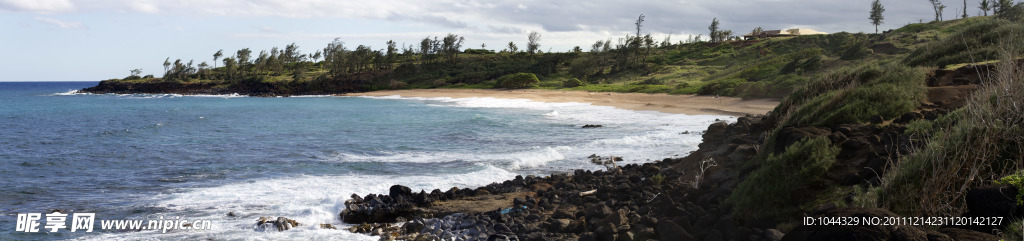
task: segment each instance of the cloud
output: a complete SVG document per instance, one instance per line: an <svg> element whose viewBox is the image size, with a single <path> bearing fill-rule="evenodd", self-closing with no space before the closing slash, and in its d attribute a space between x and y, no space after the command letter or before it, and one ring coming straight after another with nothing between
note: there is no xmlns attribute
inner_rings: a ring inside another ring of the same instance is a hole
<svg viewBox="0 0 1024 241"><path fill-rule="evenodd" d="M27 12L44 14L48 14L70 12L76 9L75 5L69 0L0 0L0 9L2 9L17 12Z"/></svg>
<svg viewBox="0 0 1024 241"><path fill-rule="evenodd" d="M57 20L57 19L38 17L33 18L38 21L54 25L62 29L79 30L84 30L89 28L81 22L77 22L71 21L72 22Z"/></svg>
<svg viewBox="0 0 1024 241"><path fill-rule="evenodd" d="M689 34L705 34L712 18L718 18L722 28L744 33L759 26L765 29L784 29L798 26L828 32L848 31L853 32L874 30L867 17L871 1L771 0L662 0L640 1L597 0L585 1L453 0L416 1L394 0L186 0L169 1L149 0L0 0L0 9L40 13L85 12L123 12L193 17L221 17L254 19L270 17L323 20L345 22L367 20L372 23L388 22L406 27L414 26L432 31L448 31L466 36L475 35L525 37L526 32L537 31L547 36L565 36L582 42L583 36L603 36L596 39L616 38L636 32L634 23L641 13L647 17L641 32L661 36L670 33L683 38ZM907 1L886 1L886 22L880 28L895 27L920 20L930 20L933 16L929 4ZM956 6L951 3L945 16L959 16L955 13Z"/></svg>
<svg viewBox="0 0 1024 241"><path fill-rule="evenodd" d="M470 27L470 25L463 21L453 20L443 16L431 15L427 15L413 16L395 13L391 13L385 20L400 21L404 21L417 22L440 25L440 26L457 29L461 29Z"/></svg>
<svg viewBox="0 0 1024 241"><path fill-rule="evenodd" d="M274 28L266 26L257 26L259 27L255 27L262 33L269 34L279 34L282 33L278 30Z"/></svg>

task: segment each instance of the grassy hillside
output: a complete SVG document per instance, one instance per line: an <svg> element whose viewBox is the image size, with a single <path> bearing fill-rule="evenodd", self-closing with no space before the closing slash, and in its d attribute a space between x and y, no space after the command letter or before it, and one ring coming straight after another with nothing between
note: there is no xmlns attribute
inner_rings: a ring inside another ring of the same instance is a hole
<svg viewBox="0 0 1024 241"><path fill-rule="evenodd" d="M1001 24L989 17L925 24L914 24L886 34L841 33L735 41L675 43L643 42L644 38L627 36L617 45L563 53L494 52L480 49L459 49L461 42L449 46L448 42L440 41L421 50L403 49L372 50L368 45L349 50L340 41L332 42L321 54L307 56L296 52L297 46L289 45L285 51L264 51L255 58L247 48L233 56L224 56L222 67L212 68L204 62L198 67L182 61L166 62L168 69L163 78L142 78L134 76L109 82L144 83L169 82L191 84L202 83L213 92L240 92L273 95L338 93L390 89L423 88L494 88L495 80L503 76L518 73L532 73L539 77L539 83L531 88L582 90L604 92L630 92L737 96L751 98L783 98L806 82L808 78L837 69L882 61L907 59L915 65L943 65L960 59L937 62L923 61L937 59L921 52L920 48L946 47L951 29L967 26L983 28ZM980 46L990 43L993 37L979 39ZM1016 30L1002 26L997 34ZM990 53L975 58L991 59ZM598 45L613 45L609 40ZM992 49L982 49L985 54Z"/></svg>
<svg viewBox="0 0 1024 241"><path fill-rule="evenodd" d="M1024 75L1024 62L1019 60L1024 54L1024 23L1021 19L1022 6L1018 5L1012 12L1003 15L908 25L885 34L839 38L850 42L836 46L821 44L821 56L823 63L817 70L798 76L804 80L764 119L772 126L758 150L758 157L746 163L749 172L727 201L734 206L736 215L747 220L775 220L784 232L799 223L799 218L823 206L848 206L884 208L905 216L951 217L977 215L978 210L969 210L968 195L977 188L992 185L1011 185L1022 191L1021 173L1024 168L1024 85L1020 80ZM1011 218L1004 223L1002 236L1019 240L1021 220ZM708 80L706 86L721 80ZM747 72L757 68L738 68ZM742 75L731 70L730 75Z"/></svg>

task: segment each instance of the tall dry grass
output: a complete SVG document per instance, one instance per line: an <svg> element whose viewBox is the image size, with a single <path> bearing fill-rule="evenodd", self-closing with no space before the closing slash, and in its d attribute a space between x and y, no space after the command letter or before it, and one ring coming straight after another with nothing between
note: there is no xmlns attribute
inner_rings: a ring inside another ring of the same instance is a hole
<svg viewBox="0 0 1024 241"><path fill-rule="evenodd" d="M907 215L942 216L960 216L966 211L965 193L972 188L984 185L1024 168L1024 67L1019 59L1021 50L1007 45L1000 49L1001 62L993 73L984 73L981 87L969 96L967 104L944 121L936 121L937 130L925 147L916 151L894 165L890 172L886 174L879 191L880 204L894 211Z"/></svg>

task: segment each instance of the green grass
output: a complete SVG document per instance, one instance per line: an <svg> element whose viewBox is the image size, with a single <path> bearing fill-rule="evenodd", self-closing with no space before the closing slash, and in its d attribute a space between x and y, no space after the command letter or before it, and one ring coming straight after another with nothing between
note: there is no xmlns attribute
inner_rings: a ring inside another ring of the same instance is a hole
<svg viewBox="0 0 1024 241"><path fill-rule="evenodd" d="M1018 195L1016 197L1017 201L1017 205L1024 205L1024 169L1013 174L1004 177L997 180L993 182L997 184L1007 185L1011 185L1015 187L1018 191Z"/></svg>
<svg viewBox="0 0 1024 241"><path fill-rule="evenodd" d="M793 115L785 122L787 126L811 125L824 126L833 126L844 123L863 123L873 116L879 115L886 119L894 118L902 114L916 109L924 95L924 83L926 79L923 70L898 64L887 64L883 66L869 64L860 67L841 69L817 78L789 98L804 99L803 103L798 106L785 106L794 110Z"/></svg>
<svg viewBox="0 0 1024 241"><path fill-rule="evenodd" d="M787 148L785 152L777 156L773 155L767 158L759 168L748 175L746 179L742 181L727 200L735 206L735 213L747 218L770 218L789 219L800 213L799 204L815 200L815 196L824 188L816 185L822 185L821 178L833 164L836 156L839 152L839 148L832 145L828 138L823 136L800 141Z"/></svg>
<svg viewBox="0 0 1024 241"><path fill-rule="evenodd" d="M917 137L925 136L929 136L933 129L933 122L929 120L916 120L911 122L906 125L906 129L904 131L904 135L911 136L919 136Z"/></svg>
<svg viewBox="0 0 1024 241"><path fill-rule="evenodd" d="M1024 24L1010 20L995 18L970 18L943 29L949 33L939 33L936 40L917 48L903 62L913 66L934 66L943 67L947 65L987 61L998 59L998 55L1000 43L1014 44L1013 48L1019 48L1024 47L1024 42L1009 36L1024 32Z"/></svg>

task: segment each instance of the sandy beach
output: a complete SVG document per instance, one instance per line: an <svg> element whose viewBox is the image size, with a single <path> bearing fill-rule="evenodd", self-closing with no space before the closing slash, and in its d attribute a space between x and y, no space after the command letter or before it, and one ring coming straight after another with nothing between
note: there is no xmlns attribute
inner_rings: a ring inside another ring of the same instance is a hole
<svg viewBox="0 0 1024 241"><path fill-rule="evenodd" d="M779 104L779 100L765 99L744 100L740 98L705 96L631 93L616 93L528 89L526 90L496 90L474 89L416 89L414 90L390 90L348 94L352 96L388 96L397 95L405 97L450 97L455 98L486 97L510 99L527 99L544 102L575 102L590 103L594 105L609 106L624 109L646 111L656 111L666 113L696 115L722 115L741 116L749 114L764 114L771 110Z"/></svg>

